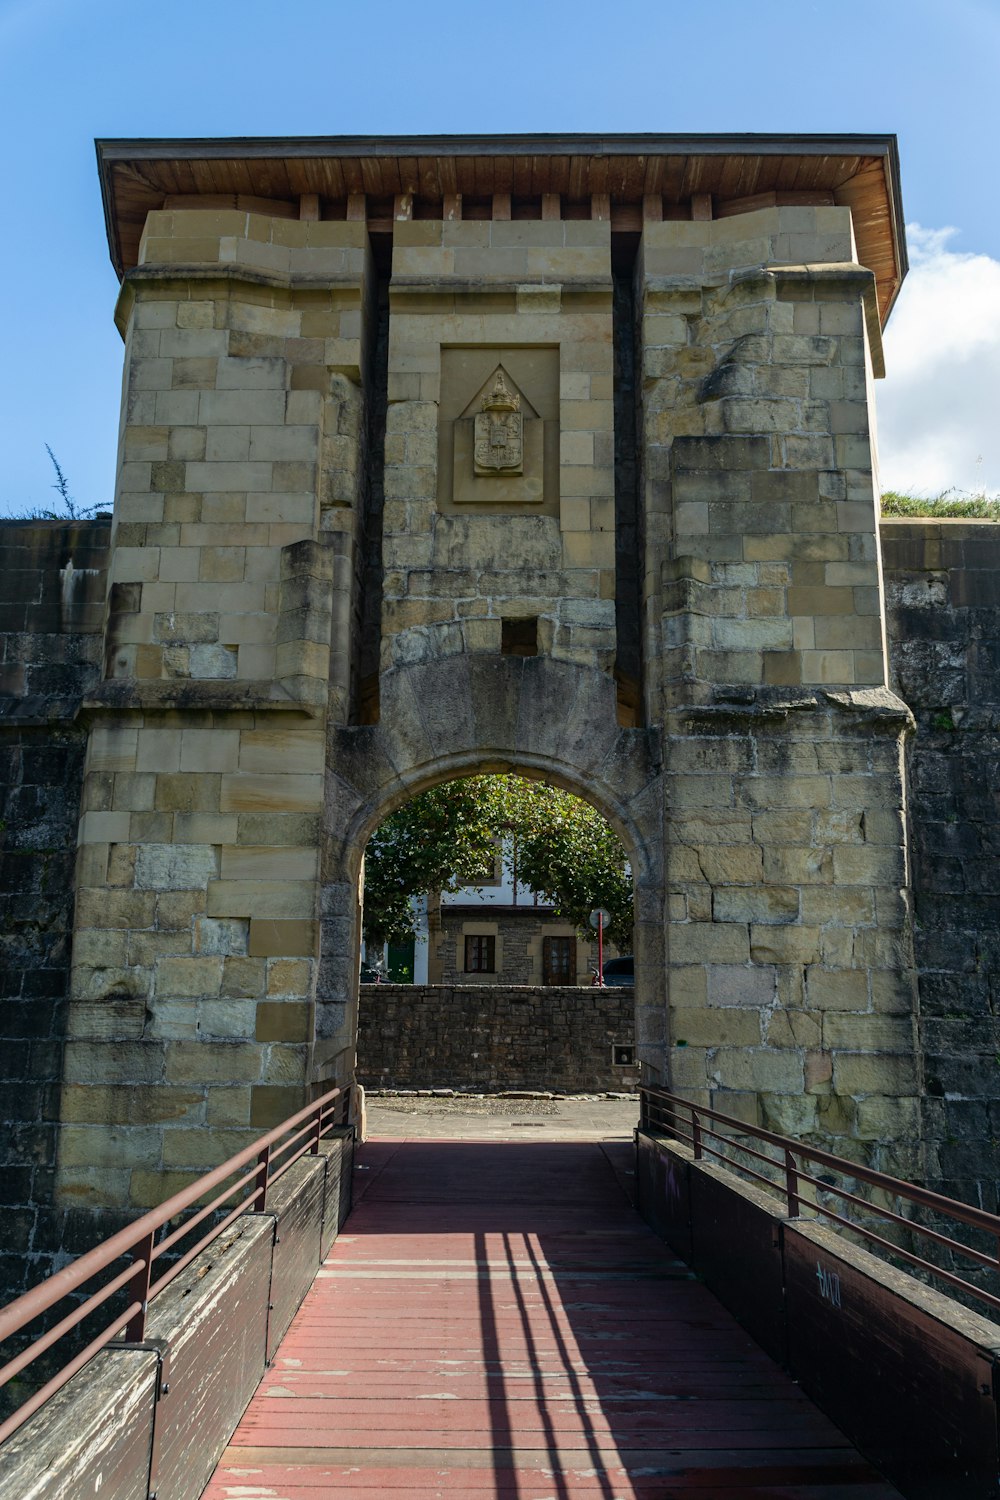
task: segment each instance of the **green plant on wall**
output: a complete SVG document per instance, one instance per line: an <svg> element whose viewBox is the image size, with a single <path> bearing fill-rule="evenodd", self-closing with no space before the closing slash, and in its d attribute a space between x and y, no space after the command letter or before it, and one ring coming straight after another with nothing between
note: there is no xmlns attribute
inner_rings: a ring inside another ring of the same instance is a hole
<svg viewBox="0 0 1000 1500"><path fill-rule="evenodd" d="M1000 496L988 496L985 492L970 494L952 489L947 489L932 497L923 497L891 490L883 492L881 498L882 515L921 518L973 518L1000 521Z"/></svg>
<svg viewBox="0 0 1000 1500"><path fill-rule="evenodd" d="M58 494L60 503L59 507L43 507L30 510L27 518L37 520L67 520L74 521L91 519L106 509L99 504L85 507L78 505L70 492L69 481L50 445L46 443L45 448L57 478L51 486Z"/></svg>

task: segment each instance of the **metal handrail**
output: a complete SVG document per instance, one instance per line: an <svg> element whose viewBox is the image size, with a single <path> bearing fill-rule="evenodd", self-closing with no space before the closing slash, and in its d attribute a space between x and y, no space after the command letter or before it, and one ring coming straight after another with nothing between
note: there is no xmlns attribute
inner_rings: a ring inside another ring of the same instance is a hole
<svg viewBox="0 0 1000 1500"><path fill-rule="evenodd" d="M128 1305L81 1350L0 1424L0 1444L12 1434L89 1360L123 1331L130 1344L144 1341L149 1302L238 1217L250 1211L265 1212L269 1190L301 1156L318 1153L321 1141L336 1125L348 1122L351 1087L332 1089L155 1208L0 1309L0 1343L10 1339L65 1298L81 1291L88 1281L126 1254L131 1257L129 1265L101 1287L85 1294L75 1308L0 1367L0 1388L10 1381L124 1287L129 1287ZM193 1246L153 1277L154 1263L209 1216L239 1193L245 1195L221 1220L212 1223ZM224 1189L157 1243L159 1231L219 1186ZM294 1146L294 1155L274 1166Z"/></svg>
<svg viewBox="0 0 1000 1500"><path fill-rule="evenodd" d="M803 1183L858 1208L873 1219L905 1228L908 1234L922 1236L968 1262L1000 1272L1000 1217L904 1180L851 1161L826 1150L772 1132L654 1086L641 1087L640 1129L654 1129L690 1146L697 1161L709 1157L763 1185L769 1191L784 1198L789 1219L802 1218ZM884 1237L862 1219L849 1218L820 1202L807 1201L811 1211L879 1249L925 1271L996 1310L1000 1310L1000 1297ZM992 1256L930 1227L815 1176L805 1165L823 1167L954 1222L990 1234L996 1247ZM780 1181L735 1160L714 1141L778 1170ZM772 1147L781 1157L769 1156L755 1148L761 1144ZM714 1126L723 1126L731 1133L725 1134Z"/></svg>

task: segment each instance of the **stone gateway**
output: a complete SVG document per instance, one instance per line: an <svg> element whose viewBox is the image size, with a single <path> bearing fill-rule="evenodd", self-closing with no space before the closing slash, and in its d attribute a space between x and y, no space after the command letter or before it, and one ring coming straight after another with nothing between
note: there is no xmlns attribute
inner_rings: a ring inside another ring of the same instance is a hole
<svg viewBox="0 0 1000 1500"><path fill-rule="evenodd" d="M352 1077L355 1063L362 855L372 829L413 793L451 777L501 769L542 777L590 799L623 837L635 877L636 1047L648 1077L777 1130L814 1137L903 1173L919 1171L920 1097L906 826L904 743L914 720L889 683L870 402L882 366L881 331L907 267L893 137L701 137L99 142L98 155L125 350L125 379L100 670L90 673L75 723L86 738L54 1196L57 1204L138 1210L291 1112L313 1088Z"/></svg>

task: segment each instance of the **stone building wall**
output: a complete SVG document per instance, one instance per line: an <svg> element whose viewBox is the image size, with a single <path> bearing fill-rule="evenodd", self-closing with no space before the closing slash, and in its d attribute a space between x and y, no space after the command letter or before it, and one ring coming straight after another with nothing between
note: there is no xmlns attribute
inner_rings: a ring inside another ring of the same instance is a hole
<svg viewBox="0 0 1000 1500"><path fill-rule="evenodd" d="M109 523L95 522L20 521L0 525L0 955L0 1213L4 1222L0 1258L0 1302L49 1271L56 1256L86 1247L94 1226L57 1214L52 1205L55 1150L71 956L75 846L87 731L77 714L83 697L99 678Z"/></svg>
<svg viewBox="0 0 1000 1500"><path fill-rule="evenodd" d="M359 1009L358 1078L366 1087L551 1090L557 1092L632 1091L638 1084L638 1068L613 1061L613 1046L634 1047L634 992L628 986L601 990L585 987L364 985Z"/></svg>
<svg viewBox="0 0 1000 1500"><path fill-rule="evenodd" d="M416 202L394 158L399 191L293 189L303 158L268 159L241 165L247 180L287 184L290 198L142 195L136 174L108 221L128 220L118 321L127 347L102 680L89 690L57 1189L63 1203L144 1207L294 1108L311 1088L349 1077L354 1057L362 860L368 834L414 792L452 776L513 768L589 796L626 843L636 882L636 1047L651 1076L732 1111L832 1143L878 1165L914 1171L919 1112L912 949L908 923L903 746L911 718L887 684L868 395L881 358L874 272L858 264L854 233L869 233L871 205L852 221L851 194L753 196L715 215L712 195L637 191L624 203L604 156L587 166L565 155L530 206L497 187L485 197L438 185ZM618 513L638 555L619 575ZM896 283L879 257L883 311ZM904 266L893 234L893 276Z"/></svg>
<svg viewBox="0 0 1000 1500"><path fill-rule="evenodd" d="M404 220L395 226L390 304L389 403L386 437L382 667L469 651L501 651L504 622L534 620L535 649L558 659L613 668L615 659L615 509L610 221L566 221L557 217L543 221ZM472 473L471 425L499 366L521 403L523 450L520 472L509 477Z"/></svg>
<svg viewBox="0 0 1000 1500"><path fill-rule="evenodd" d="M930 1184L995 1213L1000 1207L1000 765L1000 527L980 521L886 520L881 524L893 684L915 714L917 728L908 755L915 949L919 975L921 1038L924 1056L924 1120Z"/></svg>
<svg viewBox="0 0 1000 1500"><path fill-rule="evenodd" d="M576 976L580 984L590 983L590 965L596 966L597 946L579 935L573 924L554 916L551 911L537 911L530 906L513 909L455 905L443 903L433 917L430 934L429 972L431 984L471 985L476 983L518 985L542 985L544 964L543 942L546 937L572 938L575 945ZM494 936L496 972L479 975L465 973L465 937L472 935ZM616 950L606 943L605 957L615 956Z"/></svg>
<svg viewBox="0 0 1000 1500"><path fill-rule="evenodd" d="M720 222L645 223L636 271L643 368L641 411L646 564L644 600L647 721L664 724L668 909L664 944L670 996L668 1035L689 1041L669 1052L669 1074L679 1088L792 1133L808 1132L903 1173L919 1169L906 1144L918 1138L914 981L907 912L903 743L909 720L906 708L887 690L868 389L881 358L871 272L856 264L851 215L841 207L764 209Z"/></svg>
<svg viewBox="0 0 1000 1500"><path fill-rule="evenodd" d="M1000 537L983 523L885 520L882 527L894 686L915 713L918 729L909 743L910 832L925 1076L925 1120L932 1180L947 1192L996 1209L999 1115L997 1006L1000 822L994 802L1000 762ZM7 1070L3 1174L10 1255L3 1264L3 1291L39 1274L63 1248L84 1248L96 1233L89 1212L49 1213L72 912L72 854L85 735L78 707L98 678L108 524L99 523L13 522L3 526L4 699L0 746L3 751L4 1066ZM802 928L767 921L767 912L747 922L757 984L769 984L750 1032L741 1031L748 994L745 963L722 956L710 975L709 1013L728 1025L748 1069L765 1030L804 1025L803 1018L767 1004L775 976L768 964L801 937ZM775 796L798 796L780 729L791 709L775 717L769 807L701 811L700 817L730 838L739 818L759 823L815 821L817 814L775 805ZM843 777L868 774L871 757L895 752L869 731L854 744L833 742L829 785L839 799L850 789ZM834 1105L826 1093L802 1091L768 1119L803 1131ZM706 765L749 744L731 731L742 706L730 702L726 737L716 730L701 741ZM860 816L833 809L824 817L849 857ZM675 990L676 1022L690 1046L700 1046L683 990ZM858 913L859 940L878 943L872 909ZM730 766L730 778L750 773L750 760ZM807 898L822 919L822 890ZM822 965L803 982L823 984ZM868 813L868 842L878 822Z"/></svg>
<svg viewBox="0 0 1000 1500"><path fill-rule="evenodd" d="M356 653L357 586L363 563L365 416L362 376L370 330L370 248L364 223L301 221L243 211L180 211L149 214L136 269L123 288L116 317L127 346L104 677L93 694L79 837L71 1021L63 1078L58 1188L63 1198L146 1207L299 1107L326 1033L315 1011L320 916L319 857L328 720L347 721ZM312 1076L330 1077L325 1057Z"/></svg>

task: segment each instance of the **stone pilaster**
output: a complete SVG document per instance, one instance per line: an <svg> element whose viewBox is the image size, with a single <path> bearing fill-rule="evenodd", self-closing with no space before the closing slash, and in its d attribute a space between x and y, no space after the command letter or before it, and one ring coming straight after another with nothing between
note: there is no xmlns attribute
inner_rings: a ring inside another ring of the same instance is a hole
<svg viewBox="0 0 1000 1500"><path fill-rule="evenodd" d="M72 990L62 1106L58 1188L64 1200L141 1206L165 1196L183 1176L218 1160L301 1104L310 1070L319 939L319 848L328 722L345 723L353 687L352 633L362 536L363 372L367 321L368 250L364 225L298 221L237 212L177 211L149 215L139 267L126 279L118 314L126 342L126 373L108 603L105 677L84 706L91 721L79 837Z"/></svg>
<svg viewBox="0 0 1000 1500"><path fill-rule="evenodd" d="M878 359L873 277L856 263L849 212L839 208L767 209L720 222L646 224L636 281L642 312L644 484L648 546L644 597L648 714L666 730L668 912L666 927L672 1080L680 1089L788 1133L834 1137L868 1157L917 1136L914 1002L908 909L902 744L911 717L888 691L868 397L873 358ZM905 1149L893 1147L895 1166L907 1166Z"/></svg>

